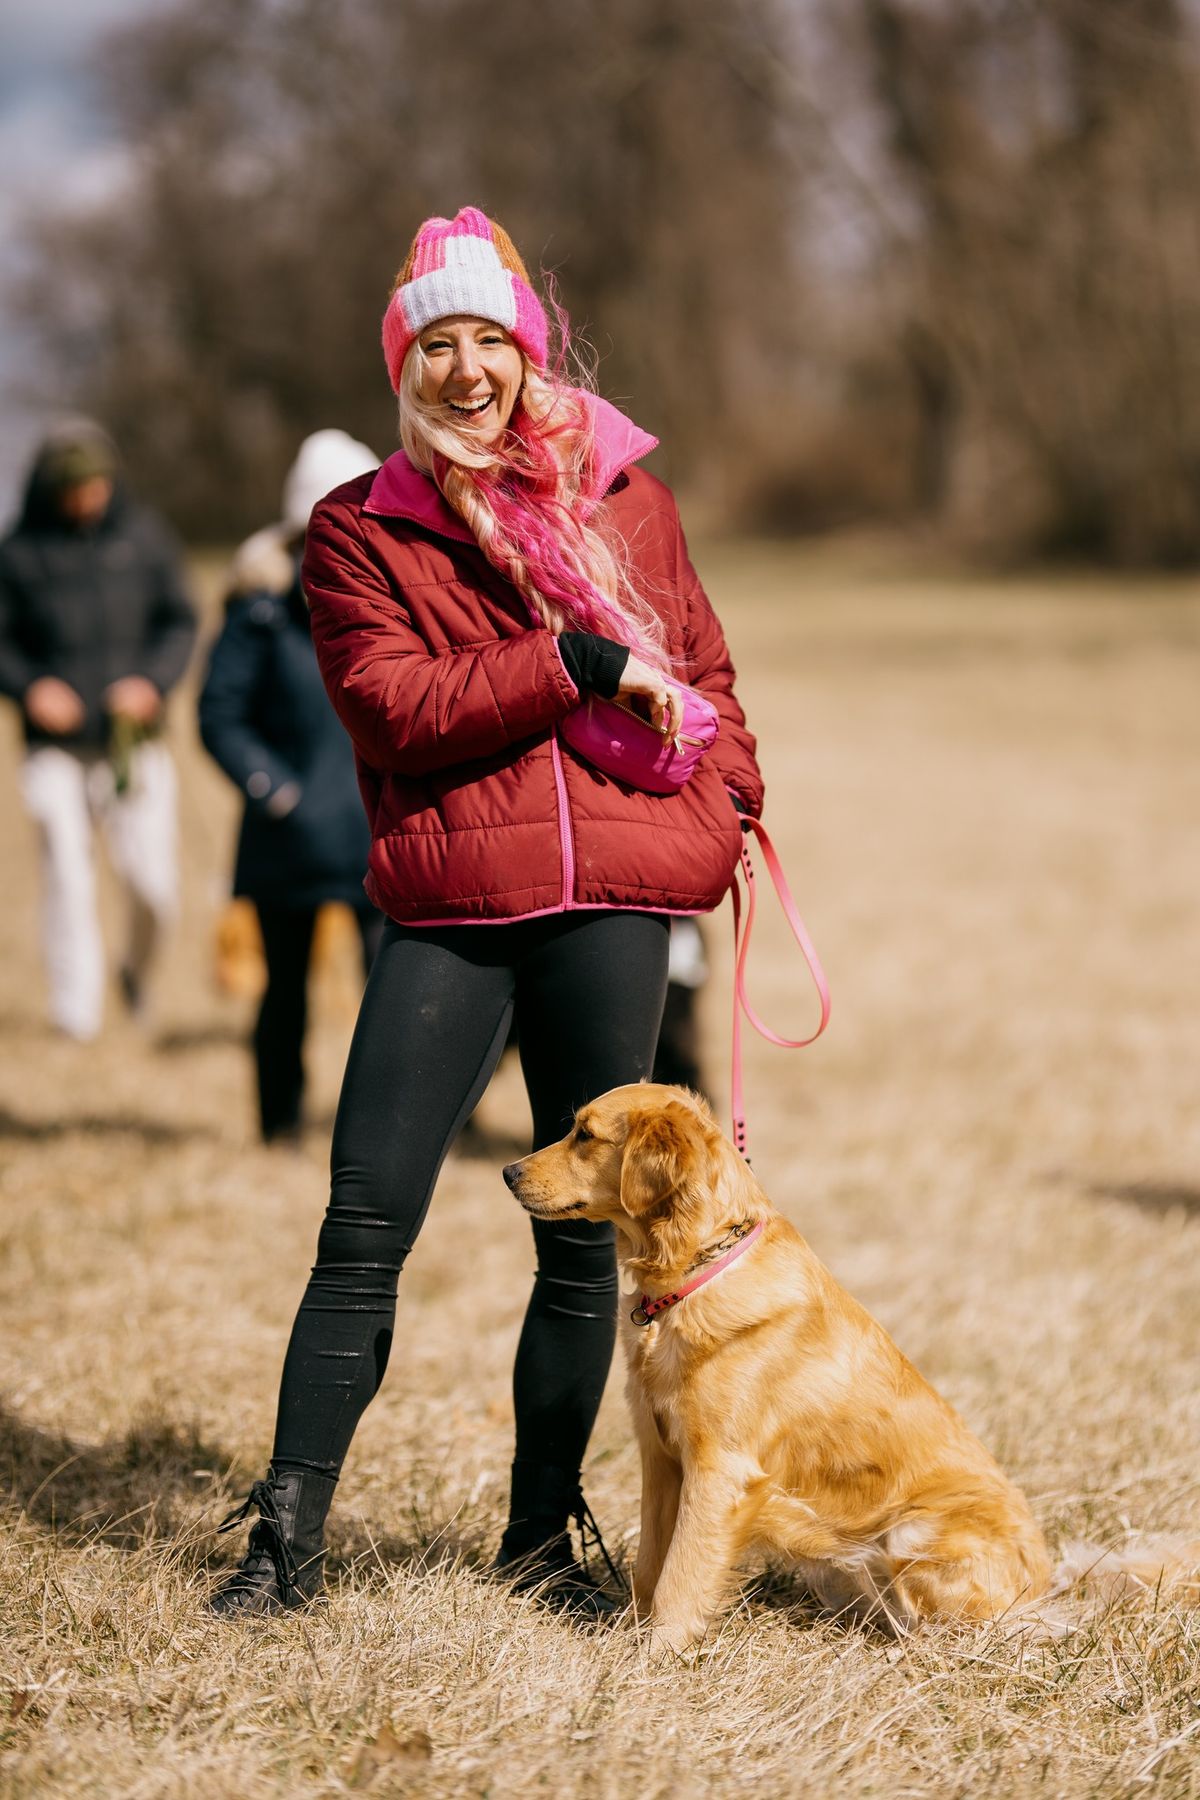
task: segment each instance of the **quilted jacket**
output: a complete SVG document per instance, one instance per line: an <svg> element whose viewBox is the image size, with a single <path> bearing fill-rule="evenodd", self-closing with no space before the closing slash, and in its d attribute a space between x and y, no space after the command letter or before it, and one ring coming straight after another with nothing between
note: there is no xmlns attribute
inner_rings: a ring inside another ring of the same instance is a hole
<svg viewBox="0 0 1200 1800"><path fill-rule="evenodd" d="M741 832L731 793L754 815L762 809L762 784L721 629L689 560L673 497L662 483L634 465L656 442L605 402L594 402L605 506L629 546L633 579L664 619L679 676L707 695L721 715L719 738L686 787L671 796L650 795L602 774L565 745L556 728L580 699L551 632L535 620L516 588L491 566L434 484L398 451L376 472L339 487L317 505L310 522L302 574L325 688L355 746L359 783L372 834L366 893L390 917L410 925L497 921L583 908L693 913L714 909L730 885L740 852Z"/></svg>

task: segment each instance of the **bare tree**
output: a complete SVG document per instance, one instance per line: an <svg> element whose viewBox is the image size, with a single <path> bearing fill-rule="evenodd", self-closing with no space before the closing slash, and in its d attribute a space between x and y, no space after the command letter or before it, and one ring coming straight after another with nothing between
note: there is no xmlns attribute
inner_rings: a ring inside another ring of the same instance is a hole
<svg viewBox="0 0 1200 1800"><path fill-rule="evenodd" d="M556 276L567 306L601 351L603 387L663 437L663 467L719 520L799 528L865 515L929 516L1011 555L1063 545L1117 561L1190 559L1200 552L1200 54L1190 0L558 0L217 0L168 12L116 41L107 73L110 103L139 159L134 190L100 215L40 221L27 309L77 402L99 410L124 442L143 485L193 533L228 537L270 512L295 441L307 430L337 422L387 451L395 417L378 355L379 318L392 276L418 219L472 201L495 213Z"/></svg>
<svg viewBox="0 0 1200 1800"><path fill-rule="evenodd" d="M1194 345L1200 322L1200 247L1195 208L1200 152L1196 48L1175 0L966 0L952 8L863 0L861 15L874 86L896 169L916 203L920 226L914 242L899 247L908 268L913 326L938 375L923 405L951 422L957 441L945 468L945 500L963 516L1021 547L1068 547L1119 560L1172 560L1200 551L1200 382Z"/></svg>
<svg viewBox="0 0 1200 1800"><path fill-rule="evenodd" d="M110 102L140 160L136 190L102 215L40 225L40 270L26 301L79 398L102 414L121 440L142 483L191 533L227 537L270 512L295 441L307 430L336 421L386 452L394 440L393 406L379 355L379 321L390 280L419 219L473 201L498 214L528 250L557 270L565 300L609 355L603 383L663 434L674 474L720 497L730 468L759 437L778 433L768 402L780 383L778 354L734 322L756 304L780 344L796 310L786 215L798 202L772 144L773 122L741 75L730 46L772 29L768 0L746 0L732 11L713 0L566 0L555 8L514 0L501 9L480 0L323 0L216 0L202 9L179 7L115 42L107 71Z"/></svg>

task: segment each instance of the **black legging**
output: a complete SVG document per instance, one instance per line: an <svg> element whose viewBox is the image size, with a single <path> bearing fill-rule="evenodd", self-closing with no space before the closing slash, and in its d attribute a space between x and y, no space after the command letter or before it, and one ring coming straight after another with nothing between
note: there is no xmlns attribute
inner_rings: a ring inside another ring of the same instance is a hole
<svg viewBox="0 0 1200 1800"><path fill-rule="evenodd" d="M298 1130L300 1124L304 1084L303 1045L307 1024L309 963L318 907L293 907L256 902L268 980L253 1035L262 1137L266 1140ZM385 918L376 909L365 907L354 909L361 941L364 979L369 971L381 938Z"/></svg>
<svg viewBox="0 0 1200 1800"><path fill-rule="evenodd" d="M533 1114L534 1148L563 1136L577 1107L609 1088L644 1077L652 1065L666 985L669 926L662 915L595 911L503 924L420 929L388 925L369 978L348 1059L332 1142L332 1190L314 1268L296 1319L283 1371L273 1462L337 1475L360 1417L382 1381L391 1346L398 1274L420 1230L444 1155L481 1096L502 1052L515 1006L521 1059ZM616 1332L616 1278L613 1230L608 1224L532 1222L539 1264L513 1370L518 1458L578 1471L602 1394ZM497 1177L496 1205L510 1204Z"/></svg>

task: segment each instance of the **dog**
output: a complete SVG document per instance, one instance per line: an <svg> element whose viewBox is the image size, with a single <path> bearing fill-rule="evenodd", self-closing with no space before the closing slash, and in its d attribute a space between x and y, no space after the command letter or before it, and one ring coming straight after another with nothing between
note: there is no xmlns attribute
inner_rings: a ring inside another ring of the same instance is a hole
<svg viewBox="0 0 1200 1800"><path fill-rule="evenodd" d="M362 988L362 955L359 933L353 912L344 902L326 902L317 910L309 961L309 973L326 1011L341 1020L352 1020L356 1015ZM267 975L260 927L254 903L245 897L228 900L215 924L212 943L212 976L219 992L241 999L259 1000L265 988Z"/></svg>
<svg viewBox="0 0 1200 1800"><path fill-rule="evenodd" d="M778 1213L703 1101L685 1090L641 1083L612 1090L579 1110L567 1138L504 1168L504 1179L525 1210L537 1218L609 1220L615 1225L623 1280L642 1295L622 1320L628 1391L642 1464L641 1535L633 1577L634 1612L651 1623L651 1647L683 1654L705 1635L742 1555L753 1547L787 1557L819 1600L903 1634L924 1620L992 1620L1036 1601L1051 1585L1050 1555L1027 1502L951 1406L926 1382L879 1324L839 1285L794 1227Z"/></svg>

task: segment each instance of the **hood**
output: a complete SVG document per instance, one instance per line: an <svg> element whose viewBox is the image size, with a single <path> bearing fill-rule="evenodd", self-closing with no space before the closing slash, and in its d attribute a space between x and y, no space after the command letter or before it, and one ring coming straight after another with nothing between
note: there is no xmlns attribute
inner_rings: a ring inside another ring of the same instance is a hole
<svg viewBox="0 0 1200 1800"><path fill-rule="evenodd" d="M120 460L114 441L98 423L89 419L76 417L63 420L45 435L35 454L24 491L18 527L71 529L58 510L57 494L65 485L100 474L114 481L114 495L101 526L119 513L124 504L120 481Z"/></svg>
<svg viewBox="0 0 1200 1800"><path fill-rule="evenodd" d="M363 509L368 513L383 516L395 516L413 520L440 534L471 544L475 541L468 527L446 502L432 479L414 467L401 449L387 459L378 472ZM591 417L597 454L597 496L603 495L621 472L656 448L658 440L639 427L616 407L599 397L585 392L581 393Z"/></svg>
<svg viewBox="0 0 1200 1800"><path fill-rule="evenodd" d="M282 499L282 524L287 535L299 537L306 529L311 512L319 500L333 489L378 466L380 460L374 452L338 428L318 430L303 441L285 481Z"/></svg>

